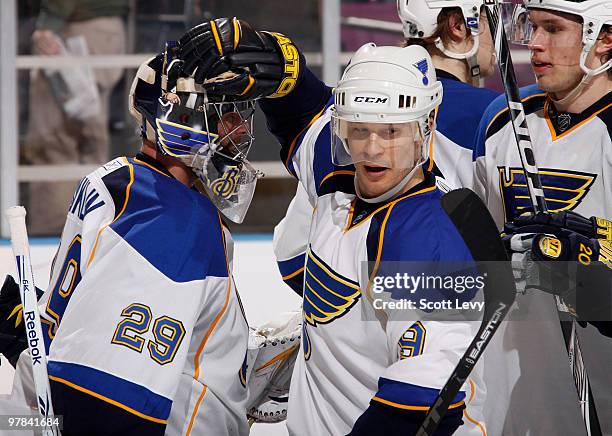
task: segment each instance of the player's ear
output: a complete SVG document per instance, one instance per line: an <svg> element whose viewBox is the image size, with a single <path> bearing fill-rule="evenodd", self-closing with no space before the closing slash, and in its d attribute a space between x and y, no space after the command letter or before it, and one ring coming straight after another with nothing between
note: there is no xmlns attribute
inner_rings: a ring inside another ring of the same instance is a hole
<svg viewBox="0 0 612 436"><path fill-rule="evenodd" d="M612 26L605 26L602 30L594 48L596 56L602 60L602 64L612 57Z"/></svg>
<svg viewBox="0 0 612 436"><path fill-rule="evenodd" d="M457 11L458 12L452 12L448 17L448 35L451 40L456 43L463 41L468 35L466 28L465 21L462 15L462 13Z"/></svg>

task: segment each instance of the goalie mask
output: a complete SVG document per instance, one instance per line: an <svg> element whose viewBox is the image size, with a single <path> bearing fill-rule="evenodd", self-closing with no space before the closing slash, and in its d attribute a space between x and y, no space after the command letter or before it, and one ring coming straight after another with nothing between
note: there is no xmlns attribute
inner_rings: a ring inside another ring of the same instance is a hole
<svg viewBox="0 0 612 436"><path fill-rule="evenodd" d="M332 160L336 165L365 164L380 168L399 169L407 170L404 179L383 197L390 198L404 186L422 164L428 159L437 108L442 98L442 85L436 78L431 58L425 49L419 46L399 47L377 47L371 43L363 46L356 52L334 91L334 104L331 123L332 141ZM373 201L380 201L384 199L378 197Z"/></svg>
<svg viewBox="0 0 612 436"><path fill-rule="evenodd" d="M161 83L157 69L162 61L158 57L142 65L133 84L130 97L132 113L141 121L143 136L154 142L161 153L176 158L190 168L197 177L196 188L207 195L212 202L224 216L236 223L242 222L252 199L257 180L262 174L254 169L246 159L253 140L253 118L255 107L255 100L237 101L224 101L222 96L210 96L200 87L195 86L192 79L178 79L176 88L169 92L161 92Z"/></svg>

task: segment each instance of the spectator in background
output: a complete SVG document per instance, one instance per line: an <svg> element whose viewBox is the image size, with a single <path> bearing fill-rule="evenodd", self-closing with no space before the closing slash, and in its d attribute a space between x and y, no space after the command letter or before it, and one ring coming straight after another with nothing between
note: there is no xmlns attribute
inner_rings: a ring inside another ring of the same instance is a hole
<svg viewBox="0 0 612 436"><path fill-rule="evenodd" d="M122 75L122 70L117 68L94 69L95 84L99 95L99 108L94 110L94 114L85 118L68 112L58 99L57 83L53 84L50 75L41 70L33 71L30 89L30 120L25 142L24 156L27 163L35 165L64 164L99 164L108 160L109 148L108 117L110 93ZM82 35L90 55L108 55L125 53L126 40L124 19L128 11L128 0L43 0L32 38L32 53L40 55L61 55L63 42L73 37ZM29 228L33 235L59 235L66 218L66 209L72 196L74 181L52 183L38 182L31 183L29 189Z"/></svg>

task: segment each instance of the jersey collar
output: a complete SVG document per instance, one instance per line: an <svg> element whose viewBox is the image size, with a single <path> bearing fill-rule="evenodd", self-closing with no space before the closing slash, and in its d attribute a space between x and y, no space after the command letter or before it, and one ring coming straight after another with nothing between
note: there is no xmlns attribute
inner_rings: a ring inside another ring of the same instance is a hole
<svg viewBox="0 0 612 436"><path fill-rule="evenodd" d="M164 174L172 178L176 178L167 170L168 169L158 161L152 157L146 154L140 152L135 156L135 160L138 164L138 160L147 166L151 167L155 170Z"/></svg>
<svg viewBox="0 0 612 436"><path fill-rule="evenodd" d="M437 79L443 78L453 80L458 82L462 81L456 76L444 70L436 68L435 70Z"/></svg>
<svg viewBox="0 0 612 436"><path fill-rule="evenodd" d="M546 120L554 140L568 133L607 109L612 105L612 92L610 92L579 114L573 113L558 111L550 99L547 99L544 107Z"/></svg>
<svg viewBox="0 0 612 436"><path fill-rule="evenodd" d="M369 218L374 213L382 209L391 204L428 188L435 187L436 183L436 179L434 174L428 171L424 171L424 180L411 188L406 192L398 196L389 199L380 203L367 203L356 196L351 207L351 211L349 215L347 230L349 230Z"/></svg>

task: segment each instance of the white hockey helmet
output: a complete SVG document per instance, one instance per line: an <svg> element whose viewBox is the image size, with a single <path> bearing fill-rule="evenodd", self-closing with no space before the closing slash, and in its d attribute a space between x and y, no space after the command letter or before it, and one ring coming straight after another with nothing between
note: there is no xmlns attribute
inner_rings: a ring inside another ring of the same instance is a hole
<svg viewBox="0 0 612 436"><path fill-rule="evenodd" d="M372 42L361 47L353 56L334 92L334 106L332 110L332 159L336 165L345 165L366 162L389 168L411 168L410 176L429 156L431 133L435 125L436 110L442 99L442 83L437 81L430 55L422 46L394 47L378 47ZM377 145L386 151L374 158L365 151L359 151L358 143L376 138Z"/></svg>
<svg viewBox="0 0 612 436"><path fill-rule="evenodd" d="M612 67L612 58L597 68L591 69L586 64L586 59L604 26L612 26L612 2L608 0L523 0L523 5L517 5L512 15L512 23L511 38L513 42L520 44L528 44L532 36L532 29L527 16L529 10L536 9L566 13L580 17L583 23L582 36L582 50L580 58L580 66L585 74L581 83L566 97L559 102L567 102L577 97L584 86L589 83L592 77L604 72Z"/></svg>
<svg viewBox="0 0 612 436"><path fill-rule="evenodd" d="M478 77L480 72L476 57L479 46L479 18L483 0L397 0L398 15L402 23L404 36L408 39L413 38L423 39L431 37L436 29L438 16L443 9L457 7L461 9L467 27L474 40L474 45L467 53L457 53L447 49L440 38L436 38L435 46L447 56L454 59L465 59L469 66L472 77Z"/></svg>

